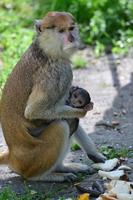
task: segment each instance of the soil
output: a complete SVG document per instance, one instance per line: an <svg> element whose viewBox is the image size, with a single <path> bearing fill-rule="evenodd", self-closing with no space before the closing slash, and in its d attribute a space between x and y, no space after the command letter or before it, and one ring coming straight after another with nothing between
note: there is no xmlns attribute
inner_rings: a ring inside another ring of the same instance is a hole
<svg viewBox="0 0 133 200"><path fill-rule="evenodd" d="M132 56L133 54L132 50L127 56L118 56L111 54L105 55L102 57L96 59L90 49L86 49L78 53L87 58L89 64L83 69L73 70L74 75L74 79L73 84L84 88L88 90L94 103L94 107L93 111L89 112L84 119L80 120L81 124L86 131L89 135L94 141L97 147L103 145L112 146L116 148L120 149L124 147L133 150L133 60ZM6 166L0 166L0 188L10 185L13 190L20 194L24 192L25 185L29 186L33 190L44 193L49 195L53 193L55 197L54 199L58 199L59 196L63 196L68 197L77 196L77 191L73 183L59 183L61 184L53 183L26 182L20 177L14 173ZM71 152L69 153L66 160L79 162L86 162L91 165L92 161L88 160L82 151L78 150L79 151ZM92 184L92 182L99 178L96 172L95 174L91 175L87 174L83 176L79 175L79 180L81 184L87 187ZM1 128L0 131L0 150L6 148ZM128 164L133 170L133 156L127 160ZM130 175L130 180L133 180L133 171Z"/></svg>

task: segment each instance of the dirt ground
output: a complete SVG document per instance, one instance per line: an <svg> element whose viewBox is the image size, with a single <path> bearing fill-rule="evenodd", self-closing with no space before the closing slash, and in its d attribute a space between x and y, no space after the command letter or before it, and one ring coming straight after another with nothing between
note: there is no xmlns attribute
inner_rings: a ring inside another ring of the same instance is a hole
<svg viewBox="0 0 133 200"><path fill-rule="evenodd" d="M74 70L74 79L73 84L80 86L86 89L90 92L92 100L94 103L94 107L93 111L89 112L85 118L81 120L81 124L90 136L95 142L98 147L102 145L107 145L115 147L119 149L125 147L133 150L133 57L133 51L130 52L128 56L122 57L110 54L97 59L93 56L92 52L88 49L81 52L82 55L87 57L88 62L88 66L84 69ZM58 199L59 196L63 196L70 197L77 195L77 191L72 183L67 183L61 184L51 183L37 183L29 182L25 183L20 177L12 172L5 166L0 166L0 189L9 184L17 193L23 193L25 184L34 190L42 192L46 194L50 194L54 193L56 194L54 199ZM85 156L81 150L79 150L74 152L70 152L67 157L67 160L71 161L82 162L92 163ZM98 178L96 173L93 175L85 175L81 183L86 186L90 185L94 180ZM5 147L4 139L2 134L2 130L0 130L0 149L6 148ZM133 158L130 158L128 163L133 169ZM133 182L133 172L130 176L130 178ZM116 122L115 126L111 125Z"/></svg>

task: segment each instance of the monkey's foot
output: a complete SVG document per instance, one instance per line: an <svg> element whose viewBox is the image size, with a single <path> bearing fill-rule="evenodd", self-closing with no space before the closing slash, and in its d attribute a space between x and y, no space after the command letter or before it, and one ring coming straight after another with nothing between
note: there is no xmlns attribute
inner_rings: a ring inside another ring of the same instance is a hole
<svg viewBox="0 0 133 200"><path fill-rule="evenodd" d="M47 175L43 174L39 176L28 178L28 180L33 181L37 181L52 182L62 182L66 181L71 182L76 180L77 178L77 176L75 174L71 173L52 173Z"/></svg>
<svg viewBox="0 0 133 200"><path fill-rule="evenodd" d="M94 155L90 154L87 154L87 155L90 159L96 163L100 163L100 162L104 163L107 158L102 154L100 153L98 153Z"/></svg>
<svg viewBox="0 0 133 200"><path fill-rule="evenodd" d="M92 173L92 167L91 169L88 165L77 163L65 163L65 164L58 167L57 167L56 171L61 172L67 172L70 173L68 172L76 173L80 173L78 172L83 173Z"/></svg>

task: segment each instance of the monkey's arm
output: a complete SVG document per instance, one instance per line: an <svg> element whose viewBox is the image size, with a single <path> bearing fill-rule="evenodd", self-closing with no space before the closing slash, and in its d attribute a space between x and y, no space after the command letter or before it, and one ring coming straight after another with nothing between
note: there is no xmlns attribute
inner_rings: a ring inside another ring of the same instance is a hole
<svg viewBox="0 0 133 200"><path fill-rule="evenodd" d="M41 90L37 87L35 87L32 92L30 96L29 97L24 113L25 118L26 118L30 120L37 119L54 119L71 118L79 118L84 117L87 111L83 109L73 108L67 105L61 105L57 103L56 105L50 105L49 100L47 94L43 93L45 92Z"/></svg>
<svg viewBox="0 0 133 200"><path fill-rule="evenodd" d="M74 136L76 140L82 148L87 154L88 157L95 162L104 162L106 160L106 156L105 158L101 153L98 152L94 143L92 140L87 134L81 126L79 126L77 130L74 135Z"/></svg>
<svg viewBox="0 0 133 200"><path fill-rule="evenodd" d="M61 106L50 108L50 110L45 109L45 107L43 107L40 103L37 107L35 104L30 105L29 103L26 107L25 112L25 118L30 119L28 120L41 119L45 119L43 120L50 119L54 119L71 118L80 118L85 116L86 113L87 112L82 109L73 108L69 106L63 105L65 106Z"/></svg>

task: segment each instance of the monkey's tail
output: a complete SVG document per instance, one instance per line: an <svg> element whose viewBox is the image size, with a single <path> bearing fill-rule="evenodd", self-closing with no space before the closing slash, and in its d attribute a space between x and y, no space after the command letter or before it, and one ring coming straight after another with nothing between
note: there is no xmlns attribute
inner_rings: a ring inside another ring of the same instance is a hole
<svg viewBox="0 0 133 200"><path fill-rule="evenodd" d="M8 164L9 160L9 151L7 149L6 151L0 152L0 164Z"/></svg>

